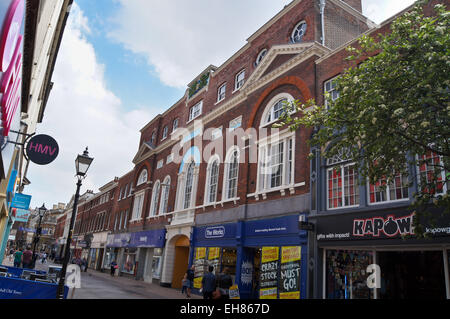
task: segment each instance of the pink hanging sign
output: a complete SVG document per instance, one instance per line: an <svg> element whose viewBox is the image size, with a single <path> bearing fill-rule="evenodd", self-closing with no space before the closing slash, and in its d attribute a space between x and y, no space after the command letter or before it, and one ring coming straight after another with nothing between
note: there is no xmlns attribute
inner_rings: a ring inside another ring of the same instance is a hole
<svg viewBox="0 0 450 319"><path fill-rule="evenodd" d="M1 120L3 129L2 136L8 136L12 120L20 102L21 94L22 52L21 54L22 36L20 33L25 9L24 4L24 0L13 0L6 15L1 32L0 43L0 71L2 72L0 80L0 94L2 95L0 100L1 114Z"/></svg>
<svg viewBox="0 0 450 319"><path fill-rule="evenodd" d="M24 16L25 9L24 4L24 0L13 0L9 10L4 21L0 42L0 72L5 72L10 64L13 54L15 50L17 41L19 36L22 23Z"/></svg>

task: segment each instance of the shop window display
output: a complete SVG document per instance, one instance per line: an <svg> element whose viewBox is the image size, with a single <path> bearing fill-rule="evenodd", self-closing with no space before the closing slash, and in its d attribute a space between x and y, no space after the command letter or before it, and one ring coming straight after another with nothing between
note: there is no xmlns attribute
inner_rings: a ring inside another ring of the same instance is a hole
<svg viewBox="0 0 450 319"><path fill-rule="evenodd" d="M122 272L130 274L134 274L136 261L136 249L134 248L128 248L125 250L124 257L124 261L122 267Z"/></svg>
<svg viewBox="0 0 450 319"><path fill-rule="evenodd" d="M373 299L374 297L373 291L368 287L366 282L368 275L366 272L368 266L373 263L373 252L363 251L339 250L326 250L326 297L329 299Z"/></svg>
<svg viewBox="0 0 450 319"><path fill-rule="evenodd" d="M161 273L161 267L162 249L160 248L155 248L154 250L154 254L152 262L152 274L153 278L158 279L160 279Z"/></svg>
<svg viewBox="0 0 450 319"><path fill-rule="evenodd" d="M109 269L113 261L116 261L117 254L116 253L113 249L109 248L108 248L106 252L105 262L104 264L105 266L103 267Z"/></svg>

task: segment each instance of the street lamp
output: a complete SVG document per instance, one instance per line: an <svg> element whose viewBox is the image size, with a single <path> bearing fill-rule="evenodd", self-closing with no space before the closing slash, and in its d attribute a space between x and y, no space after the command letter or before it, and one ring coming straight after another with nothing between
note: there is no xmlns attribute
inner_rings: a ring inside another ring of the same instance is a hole
<svg viewBox="0 0 450 319"><path fill-rule="evenodd" d="M88 152L87 146L82 155L78 155L75 161L76 173L77 179L78 179L76 192L73 204L72 214L70 222L68 235L64 254L64 258L62 268L60 275L56 298L59 299L64 299L64 288L67 266L69 261L70 251L70 247L72 239L72 235L73 229L76 213L79 196L80 188L82 184L81 182L85 177L88 170L94 158L90 158Z"/></svg>
<svg viewBox="0 0 450 319"><path fill-rule="evenodd" d="M40 239L41 231L41 223L44 216L47 210L45 207L45 204L43 204L38 210L39 219L39 223L37 228L36 230L36 234L34 240L33 252L32 259L32 267L30 268L34 269L37 257L36 252L36 247Z"/></svg>

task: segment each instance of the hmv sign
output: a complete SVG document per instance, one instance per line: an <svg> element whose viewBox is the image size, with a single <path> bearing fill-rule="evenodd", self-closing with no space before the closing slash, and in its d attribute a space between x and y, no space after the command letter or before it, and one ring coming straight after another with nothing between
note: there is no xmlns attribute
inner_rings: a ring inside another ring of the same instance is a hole
<svg viewBox="0 0 450 319"><path fill-rule="evenodd" d="M29 159L34 163L40 165L45 165L50 163L55 160L58 154L59 150L58 144L55 139L50 136L43 134L32 136L26 147L26 154Z"/></svg>

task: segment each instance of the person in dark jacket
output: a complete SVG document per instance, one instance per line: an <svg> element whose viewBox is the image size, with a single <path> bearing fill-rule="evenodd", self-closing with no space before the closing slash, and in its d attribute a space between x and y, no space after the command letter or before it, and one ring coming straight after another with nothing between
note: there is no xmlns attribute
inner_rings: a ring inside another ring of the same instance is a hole
<svg viewBox="0 0 450 319"><path fill-rule="evenodd" d="M205 274L202 280L202 286L203 298L206 299L213 299L213 293L216 289L216 278L214 274L213 275L214 267L209 265L208 269L208 273Z"/></svg>
<svg viewBox="0 0 450 319"><path fill-rule="evenodd" d="M110 266L111 276L114 276L115 275L115 271L118 267L116 262L114 261L112 262L111 262Z"/></svg>
<svg viewBox="0 0 450 319"><path fill-rule="evenodd" d="M186 279L188 280L188 284L186 292L187 292L187 298L190 299L191 297L191 292L193 288L195 271L195 267L193 264L190 269L187 270L186 275Z"/></svg>
<svg viewBox="0 0 450 319"><path fill-rule="evenodd" d="M231 270L227 267L223 268L223 272L218 275L216 281L217 290L220 292L220 298L218 299L225 299L223 300L229 299L229 288L233 285L233 281L231 275L229 274Z"/></svg>

